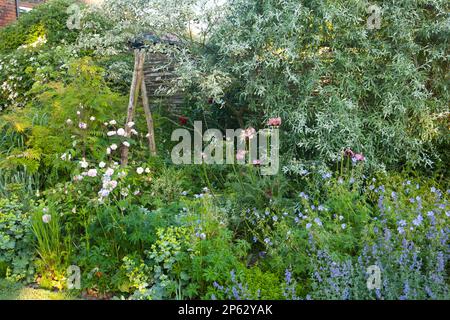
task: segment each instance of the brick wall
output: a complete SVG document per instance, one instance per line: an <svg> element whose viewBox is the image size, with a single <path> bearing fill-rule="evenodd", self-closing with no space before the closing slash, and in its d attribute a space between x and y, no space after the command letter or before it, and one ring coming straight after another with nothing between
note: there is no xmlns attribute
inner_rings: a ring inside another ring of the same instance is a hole
<svg viewBox="0 0 450 320"><path fill-rule="evenodd" d="M11 23L16 20L16 11L15 0L0 0L0 27L3 26L7 25ZM45 2L45 0L29 0L27 1L19 1L19 6L21 7L25 7L30 8L40 3Z"/></svg>
<svg viewBox="0 0 450 320"><path fill-rule="evenodd" d="M0 0L0 27L10 24L16 20L16 13L15 0ZM45 2L47 0L31 0L21 1L19 0L19 6L24 7L31 8L38 4ZM81 0L84 2L91 5L96 5L101 4L104 0Z"/></svg>
<svg viewBox="0 0 450 320"><path fill-rule="evenodd" d="M15 8L14 1L8 0L0 0L0 26L3 26L8 24L16 19L16 13Z"/></svg>

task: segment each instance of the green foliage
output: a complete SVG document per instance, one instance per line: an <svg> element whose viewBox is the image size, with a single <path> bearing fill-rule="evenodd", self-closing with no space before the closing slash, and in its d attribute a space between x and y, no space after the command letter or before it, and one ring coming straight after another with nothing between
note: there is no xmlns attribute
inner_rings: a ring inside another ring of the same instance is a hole
<svg viewBox="0 0 450 320"><path fill-rule="evenodd" d="M200 13L194 8L200 1L151 0L153 11L141 11L150 1L107 0L102 7L82 10L82 31L68 30L66 8L73 0L53 0L22 17L18 22L0 31L0 274L15 281L35 281L43 287L64 290L68 265L80 266L82 295L109 298L115 295L128 299L449 299L448 259L449 211L448 155L447 18L448 5L441 0L375 1L382 9L381 29L367 29L367 2L355 1L236 0ZM172 130L182 127L189 129L193 121L203 119L205 128L262 128L271 117L281 117L281 173L262 177L259 166L171 166ZM182 45L156 45L153 50L177 57L177 75L168 92L184 89L186 104L180 109L152 103L158 156L150 156L145 135L146 121L138 107L132 124L124 124L133 64L127 41L149 30L156 36L176 35ZM367 290L367 266L376 265L382 269L383 286L377 291ZM128 166L120 166L122 148L130 144ZM194 36L190 21L200 22L207 28ZM356 159L347 147L365 155L365 161ZM123 135L125 125L133 130L130 136Z"/></svg>
<svg viewBox="0 0 450 320"><path fill-rule="evenodd" d="M0 275L18 281L22 280L27 281L32 280L34 270L32 262L34 254L32 242L30 223L30 217L27 212L29 206L18 200L16 196L10 199L0 198Z"/></svg>
<svg viewBox="0 0 450 320"><path fill-rule="evenodd" d="M51 46L63 43L71 43L76 40L78 32L76 29L72 30L68 29L66 23L68 19L69 15L66 11L68 7L77 1L71 0L52 0L40 5L30 12L21 16L17 22L0 29L0 54L9 53L23 45L29 45L33 43L40 37L45 37L47 44Z"/></svg>
<svg viewBox="0 0 450 320"><path fill-rule="evenodd" d="M34 86L33 93L39 98L24 109L14 109L4 115L0 119L0 127L8 136L8 149L0 150L0 155L3 151L6 155L0 162L0 166L11 171L32 174L39 173L42 178L37 180L42 183L52 184L66 176L73 168L73 164L62 157L64 155L73 159L87 158L91 155L98 158L106 153L106 142L103 122L109 120L111 116L123 109L124 103L123 97L111 91L106 85L102 77L102 69L98 67L88 58L73 61L69 66L67 73L67 82L37 82ZM87 129L80 128L80 123L87 123ZM89 120L95 116L95 121ZM68 122L69 118L71 122L72 126Z"/></svg>
<svg viewBox="0 0 450 320"><path fill-rule="evenodd" d="M255 1L239 0L233 2L226 13L225 18L212 35L206 49L196 59L201 61L193 65L192 61L183 57L180 72L200 89L196 93L203 98L213 97L239 119L238 115L244 112L244 120L257 127L271 117L280 116L283 120L282 128L287 134L282 144L282 153L286 159L318 160L324 163L334 162L345 148L349 147L363 152L372 168L397 168L405 164L421 167L428 167L447 162L448 136L447 105L449 94L446 83L446 52L448 33L447 2L436 0L426 4L422 1L378 1L370 3L379 5L382 11L382 24L379 30L368 30L367 25L367 2L355 1L319 1L275 0Z"/></svg>
<svg viewBox="0 0 450 320"><path fill-rule="evenodd" d="M64 237L62 230L62 226L59 214L51 207L40 207L33 212L31 218L31 226L35 239L36 251L39 257L39 261L36 261L37 268L37 272L41 274L40 283L44 288L54 288L62 289L65 285L65 274L67 265L67 258L71 253L71 243L70 236Z"/></svg>

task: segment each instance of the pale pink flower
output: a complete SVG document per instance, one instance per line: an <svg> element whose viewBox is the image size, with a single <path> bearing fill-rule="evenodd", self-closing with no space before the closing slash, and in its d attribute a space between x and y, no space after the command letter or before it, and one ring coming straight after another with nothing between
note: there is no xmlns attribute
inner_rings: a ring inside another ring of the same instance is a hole
<svg viewBox="0 0 450 320"><path fill-rule="evenodd" d="M245 159L246 151L244 150L239 150L236 155L236 159L240 161Z"/></svg>
<svg viewBox="0 0 450 320"><path fill-rule="evenodd" d="M88 176L91 177L96 177L97 175L97 170L95 169L90 169L87 173Z"/></svg>
<svg viewBox="0 0 450 320"><path fill-rule="evenodd" d="M73 179L76 183L76 181L80 181L84 179L85 178L81 175L77 175L76 177L75 175Z"/></svg>
<svg viewBox="0 0 450 320"><path fill-rule="evenodd" d="M275 118L271 118L268 120L268 124L269 126L273 126L277 127L281 126L282 122L282 119L279 117Z"/></svg>
<svg viewBox="0 0 450 320"><path fill-rule="evenodd" d="M253 163L254 164L252 165L259 166L262 164L261 160L254 160Z"/></svg>
<svg viewBox="0 0 450 320"><path fill-rule="evenodd" d="M241 135L241 140L244 141L247 139L251 140L252 139L255 137L256 131L254 128L250 127L250 128L244 130Z"/></svg>
<svg viewBox="0 0 450 320"><path fill-rule="evenodd" d="M50 214L46 214L42 216L42 218L43 222L47 224L50 223L51 219L51 215Z"/></svg>
<svg viewBox="0 0 450 320"><path fill-rule="evenodd" d="M111 177L114 173L114 170L112 168L108 168L105 173L105 176Z"/></svg>
<svg viewBox="0 0 450 320"><path fill-rule="evenodd" d="M355 154L353 158L355 161L365 161L365 156L362 154Z"/></svg>

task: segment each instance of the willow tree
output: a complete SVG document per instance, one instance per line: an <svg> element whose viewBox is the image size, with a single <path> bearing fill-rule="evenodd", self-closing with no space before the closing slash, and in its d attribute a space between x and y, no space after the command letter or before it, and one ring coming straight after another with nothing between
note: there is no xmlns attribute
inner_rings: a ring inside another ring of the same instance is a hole
<svg viewBox="0 0 450 320"><path fill-rule="evenodd" d="M187 64L186 70L191 72L190 83L196 83L201 92L214 97L224 106L243 118L248 124L259 125L269 117L280 116L283 120L283 130L287 132L282 141L287 159L319 160L325 162L334 162L344 149L348 147L363 153L368 163L378 168L390 168L402 165L431 166L445 160L444 153L448 146L448 105L449 97L446 72L448 67L448 2L444 0L372 1L312 0L231 0L223 19L208 41L208 48L195 64Z"/></svg>

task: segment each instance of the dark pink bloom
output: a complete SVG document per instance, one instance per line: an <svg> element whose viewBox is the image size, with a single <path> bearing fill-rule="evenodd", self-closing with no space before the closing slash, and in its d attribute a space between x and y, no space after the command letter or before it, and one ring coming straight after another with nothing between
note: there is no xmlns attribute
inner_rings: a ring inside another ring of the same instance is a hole
<svg viewBox="0 0 450 320"><path fill-rule="evenodd" d="M349 148L348 147L345 151L345 155L351 157L352 159L355 155L355 153Z"/></svg>
<svg viewBox="0 0 450 320"><path fill-rule="evenodd" d="M353 158L355 161L365 161L365 159L364 155L360 154L355 154Z"/></svg>

